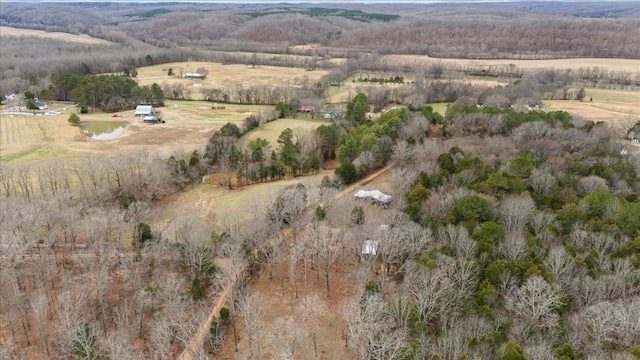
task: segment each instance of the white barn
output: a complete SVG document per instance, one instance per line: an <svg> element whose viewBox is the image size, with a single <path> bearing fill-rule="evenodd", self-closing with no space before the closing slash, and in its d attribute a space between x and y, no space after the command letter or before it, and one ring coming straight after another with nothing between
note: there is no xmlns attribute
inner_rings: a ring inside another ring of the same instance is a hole
<svg viewBox="0 0 640 360"><path fill-rule="evenodd" d="M158 111L150 105L137 105L134 115L134 116L139 117L156 116L158 113Z"/></svg>

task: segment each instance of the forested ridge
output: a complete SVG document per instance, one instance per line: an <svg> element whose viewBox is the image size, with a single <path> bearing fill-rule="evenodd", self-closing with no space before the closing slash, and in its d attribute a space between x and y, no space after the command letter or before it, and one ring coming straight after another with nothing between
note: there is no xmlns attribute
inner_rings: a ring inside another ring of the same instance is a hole
<svg viewBox="0 0 640 360"><path fill-rule="evenodd" d="M259 59L259 63L310 68L337 66L326 60L335 56L360 60L366 53L379 58L382 54L415 54L444 57L491 59L540 59L590 57L640 58L640 19L633 3L616 3L616 10L628 9L619 17L593 18L546 13L512 4L487 6L451 4L416 5L406 4L402 6L372 5L365 10L346 4L330 8L311 7L302 5L282 7L254 5L238 8L223 4L53 4L1 3L0 25L89 35L112 42L112 44L76 44L58 40L2 36L1 70L3 92L21 91L29 86L47 85L46 76L55 72L121 73L126 69L174 61L197 60L251 63L251 59L230 52L262 52L274 55ZM304 55L307 59L284 58L275 55ZM297 47L308 44L324 45L320 48ZM19 60L15 54L25 54Z"/></svg>
<svg viewBox="0 0 640 360"><path fill-rule="evenodd" d="M640 74L594 69L528 71L512 65L492 66L396 61L385 54L405 53L474 58L543 59L580 56L640 58L640 17L636 4L588 5L545 4L437 5L371 5L365 11L350 3L330 8L300 5L154 4L48 4L0 3L2 25L89 34L113 43L93 45L30 37L2 37L0 91L74 102L90 111L119 112L142 102L196 105L200 113L215 117L220 108L261 104L255 114L202 130L202 143L159 148L157 144L134 144L131 151L106 151L126 144L100 148L88 141L69 140L87 153L71 149L60 158L46 158L58 135L40 115L46 145L35 150L38 162L28 157L0 161L0 358L95 359L176 359L200 336L202 341L187 358L322 358L338 347L346 355L335 358L460 360L479 359L521 360L640 359L640 158L637 153L640 124L632 106L612 124L545 108L546 104L610 106L608 102L589 99L590 87L617 89L604 95L621 96L640 89ZM294 84L225 83L199 86L205 102L188 102L191 93L171 69L162 69L163 84L138 86L135 68L177 61L201 61L247 64L245 71L268 64L326 71L321 77L296 79ZM319 116L326 121L313 131L288 126L271 142L260 134L275 120L306 122ZM378 188L392 194L390 202L356 200L349 186L362 178L359 189ZM179 119L165 124L138 124L168 136L184 138ZM286 181L289 185L268 192L265 202L246 193ZM333 174L317 178L318 187L302 185L309 175L331 170ZM238 196L225 206L216 201L232 192ZM209 312L224 293L223 308ZM269 290L269 298L257 291L262 283ZM127 133L132 144L143 131ZM349 96L333 100L339 90Z"/></svg>

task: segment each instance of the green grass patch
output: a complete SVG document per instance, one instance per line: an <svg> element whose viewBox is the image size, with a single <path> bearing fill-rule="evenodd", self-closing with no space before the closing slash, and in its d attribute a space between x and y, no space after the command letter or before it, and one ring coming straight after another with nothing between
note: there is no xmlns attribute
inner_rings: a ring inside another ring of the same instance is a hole
<svg viewBox="0 0 640 360"><path fill-rule="evenodd" d="M70 155L70 152L67 150L56 146L50 145L42 145L29 150L22 152L0 157L1 160L11 163L28 162L38 161L40 160L58 158L64 157Z"/></svg>
<svg viewBox="0 0 640 360"><path fill-rule="evenodd" d="M280 135L286 128L290 128L295 134L313 131L323 124L328 125L332 123L330 121L323 119L297 119L287 118L285 119L279 119L269 122L258 128L252 130L241 137L240 142L244 147L250 141L259 138L266 139L270 144L272 149L276 149L279 145L277 141Z"/></svg>
<svg viewBox="0 0 640 360"><path fill-rule="evenodd" d="M427 104L427 105L432 107L435 113L436 112L437 112L444 116L448 108L451 104L452 103L430 103L432 104Z"/></svg>
<svg viewBox="0 0 640 360"><path fill-rule="evenodd" d="M630 91L610 89L590 88L585 88L586 94L585 101L587 101L591 98L593 98L593 101L603 102L622 103L640 104L640 92L634 91Z"/></svg>

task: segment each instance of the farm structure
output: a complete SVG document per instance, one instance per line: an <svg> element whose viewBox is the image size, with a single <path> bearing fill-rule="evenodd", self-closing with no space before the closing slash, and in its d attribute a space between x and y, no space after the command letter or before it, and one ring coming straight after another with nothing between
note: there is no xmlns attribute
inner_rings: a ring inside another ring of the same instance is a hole
<svg viewBox="0 0 640 360"><path fill-rule="evenodd" d="M157 116L158 112L153 106L149 105L137 105L134 115L134 116L139 117Z"/></svg>
<svg viewBox="0 0 640 360"><path fill-rule="evenodd" d="M204 79L206 78L206 74L202 73L195 72L187 72L182 76L185 78Z"/></svg>
<svg viewBox="0 0 640 360"><path fill-rule="evenodd" d="M391 203L392 199L390 195L385 194L378 190L374 190L368 191L364 190L360 190L353 195L356 200L361 200L369 202L376 205L380 205L386 207Z"/></svg>
<svg viewBox="0 0 640 360"><path fill-rule="evenodd" d="M34 101L35 102L35 106L40 110L44 110L48 107L46 103L41 101L36 98Z"/></svg>

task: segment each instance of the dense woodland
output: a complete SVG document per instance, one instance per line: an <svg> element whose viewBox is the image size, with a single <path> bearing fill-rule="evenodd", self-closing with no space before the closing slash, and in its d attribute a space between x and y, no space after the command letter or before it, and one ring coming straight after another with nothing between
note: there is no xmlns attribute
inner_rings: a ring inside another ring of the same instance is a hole
<svg viewBox="0 0 640 360"><path fill-rule="evenodd" d="M241 126L227 123L196 151L161 158L145 151L0 164L0 358L93 359L175 359L186 348L207 316L210 305L228 283L234 283L225 307L220 311L193 357L204 359L243 338L250 358L318 358L318 321L325 310L318 295L305 292L307 281L321 284L321 295L332 296L334 270L346 269L353 285L347 303L334 311L346 325L345 343L357 359L638 359L640 348L640 157L625 150L625 138L609 126L559 112L540 111L542 99L584 100L582 85L637 89L640 78L599 69L527 72L512 67L463 69L437 64L427 67L382 61L382 53L405 53L484 58L533 58L591 56L640 58L638 5L507 4L478 7L471 5L434 5L428 7L373 5L362 11L346 4L341 11L300 6L295 9L254 5L241 7L219 4L36 4L0 3L2 25L82 33L113 41L112 45L81 45L49 40L2 37L2 90L37 94L111 111L137 100L160 104L165 97L186 98L177 88L137 87L133 75L139 66L190 59L330 69L321 80L284 88L255 87L202 89L210 101L275 105L273 113L247 117ZM295 185L273 196L273 203L255 207L246 222L216 223L215 213L198 213L186 205L161 222L156 203L199 182L204 174L217 173L220 184L228 188L307 175L337 163L334 177L325 177L318 189ZM273 119L295 115L303 103L324 107L331 84L359 78L394 80L362 82L333 122L308 133L285 129L274 145L261 137L240 146L241 135ZM388 210L337 198L338 190L388 164L395 198ZM281 280L282 295L295 299L290 313L277 320L278 336L258 325L265 316L264 300L252 293L248 280L262 272ZM508 86L487 87L460 81L458 74L494 76ZM377 256L361 253L366 240L376 240ZM438 113L427 103L451 102L445 113ZM321 51L294 47L307 42L327 45ZM246 56L224 50L259 51L260 57ZM348 60L338 65L324 59L338 54ZM370 120L370 110L383 111L379 117ZM51 56L30 58L37 51Z"/></svg>
<svg viewBox="0 0 640 360"><path fill-rule="evenodd" d="M605 57L640 58L639 10L636 3L590 4L588 10L577 3L572 11L564 5L533 5L529 8L523 5L433 5L428 7L371 5L364 11L345 4L339 8L295 7L271 7L264 5L249 5L237 7L221 4L99 4L1 3L0 25L85 34L110 41L112 45L77 45L54 40L3 37L1 59L2 92L21 92L32 86L47 86L49 73L87 70L94 74L122 72L140 66L182 60L239 61L249 64L250 60L210 51L243 51L307 55L313 57L305 64L294 64L303 67L333 66L319 61L324 57L360 58L364 53L378 54L399 53L422 54L437 57L536 59L574 57ZM321 49L309 49L294 47L306 44L327 45ZM280 60L270 59L275 65Z"/></svg>

